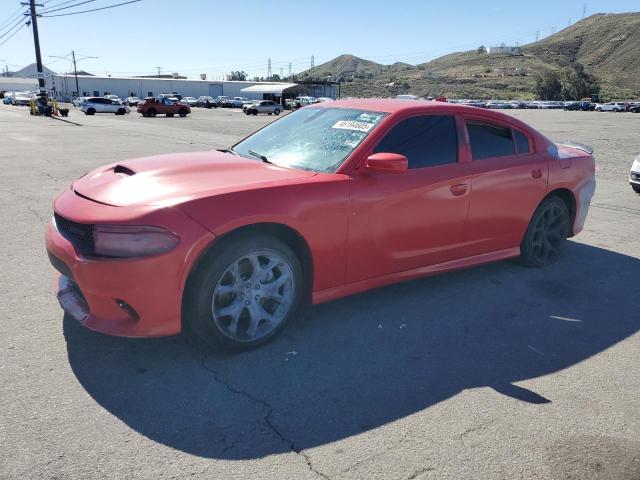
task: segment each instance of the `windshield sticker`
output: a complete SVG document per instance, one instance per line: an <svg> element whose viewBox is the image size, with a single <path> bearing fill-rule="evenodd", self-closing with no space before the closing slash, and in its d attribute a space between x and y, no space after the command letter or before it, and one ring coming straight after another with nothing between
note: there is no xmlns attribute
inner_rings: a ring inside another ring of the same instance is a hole
<svg viewBox="0 0 640 480"><path fill-rule="evenodd" d="M335 123L332 128L337 129L349 130L358 131L366 133L370 131L374 126L374 124L365 122L340 120Z"/></svg>

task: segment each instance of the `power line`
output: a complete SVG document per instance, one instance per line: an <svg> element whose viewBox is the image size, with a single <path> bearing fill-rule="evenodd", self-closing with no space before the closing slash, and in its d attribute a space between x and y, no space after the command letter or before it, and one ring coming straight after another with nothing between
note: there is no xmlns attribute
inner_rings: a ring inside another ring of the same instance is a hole
<svg viewBox="0 0 640 480"><path fill-rule="evenodd" d="M142 0L130 0L130 1L99 8L75 12L63 14L49 15L42 15L42 17L47 18L57 17L62 16L67 16L79 14L93 12L113 8L120 6L138 2Z"/></svg>
<svg viewBox="0 0 640 480"><path fill-rule="evenodd" d="M64 7L47 10L40 12L41 14L50 13L67 9L82 5L87 3L91 3L97 0L87 0L71 5ZM53 8L55 6L53 6L49 8Z"/></svg>
<svg viewBox="0 0 640 480"><path fill-rule="evenodd" d="M1 46L8 42L9 38L10 39L16 34L23 28L27 25L25 24L22 25L22 26L11 35L4 40L4 41L0 43L0 47Z"/></svg>
<svg viewBox="0 0 640 480"><path fill-rule="evenodd" d="M13 14L9 16L7 20L6 20L0 25L0 29L4 28L5 26L14 21L17 17L22 17L22 13L21 11L24 7L21 6Z"/></svg>
<svg viewBox="0 0 640 480"><path fill-rule="evenodd" d="M0 34L0 38L2 38L8 34L12 31L20 24L23 22L23 19L19 19L14 25L9 28L6 32L1 35Z"/></svg>

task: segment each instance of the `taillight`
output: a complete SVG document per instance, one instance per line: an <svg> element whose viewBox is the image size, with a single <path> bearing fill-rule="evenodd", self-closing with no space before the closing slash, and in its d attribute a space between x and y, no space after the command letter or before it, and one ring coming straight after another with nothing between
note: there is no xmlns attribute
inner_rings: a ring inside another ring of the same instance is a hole
<svg viewBox="0 0 640 480"><path fill-rule="evenodd" d="M94 255L99 256L126 258L154 255L168 252L176 247L180 241L178 236L164 228L152 226L106 225L96 224L93 231L94 241Z"/></svg>

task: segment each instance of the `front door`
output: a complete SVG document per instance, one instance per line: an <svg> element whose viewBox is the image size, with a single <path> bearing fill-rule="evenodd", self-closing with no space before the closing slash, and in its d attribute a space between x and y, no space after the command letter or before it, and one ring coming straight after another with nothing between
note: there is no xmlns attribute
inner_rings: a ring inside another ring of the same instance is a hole
<svg viewBox="0 0 640 480"><path fill-rule="evenodd" d="M459 145L455 117L451 115L418 115L401 120L386 134L374 149L373 153L385 152L405 155L409 161L409 169L401 174L372 172L364 168L355 173L351 183L347 281L352 282L440 263L464 256L470 192L470 177L466 163L458 162Z"/></svg>

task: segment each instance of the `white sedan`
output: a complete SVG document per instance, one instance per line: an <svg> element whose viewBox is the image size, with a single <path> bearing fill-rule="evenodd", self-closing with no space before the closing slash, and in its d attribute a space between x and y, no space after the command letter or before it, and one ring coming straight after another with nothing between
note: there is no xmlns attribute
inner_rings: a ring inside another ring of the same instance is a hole
<svg viewBox="0 0 640 480"><path fill-rule="evenodd" d="M630 185L636 193L640 194L640 155L635 158L635 159L632 165L629 180Z"/></svg>

